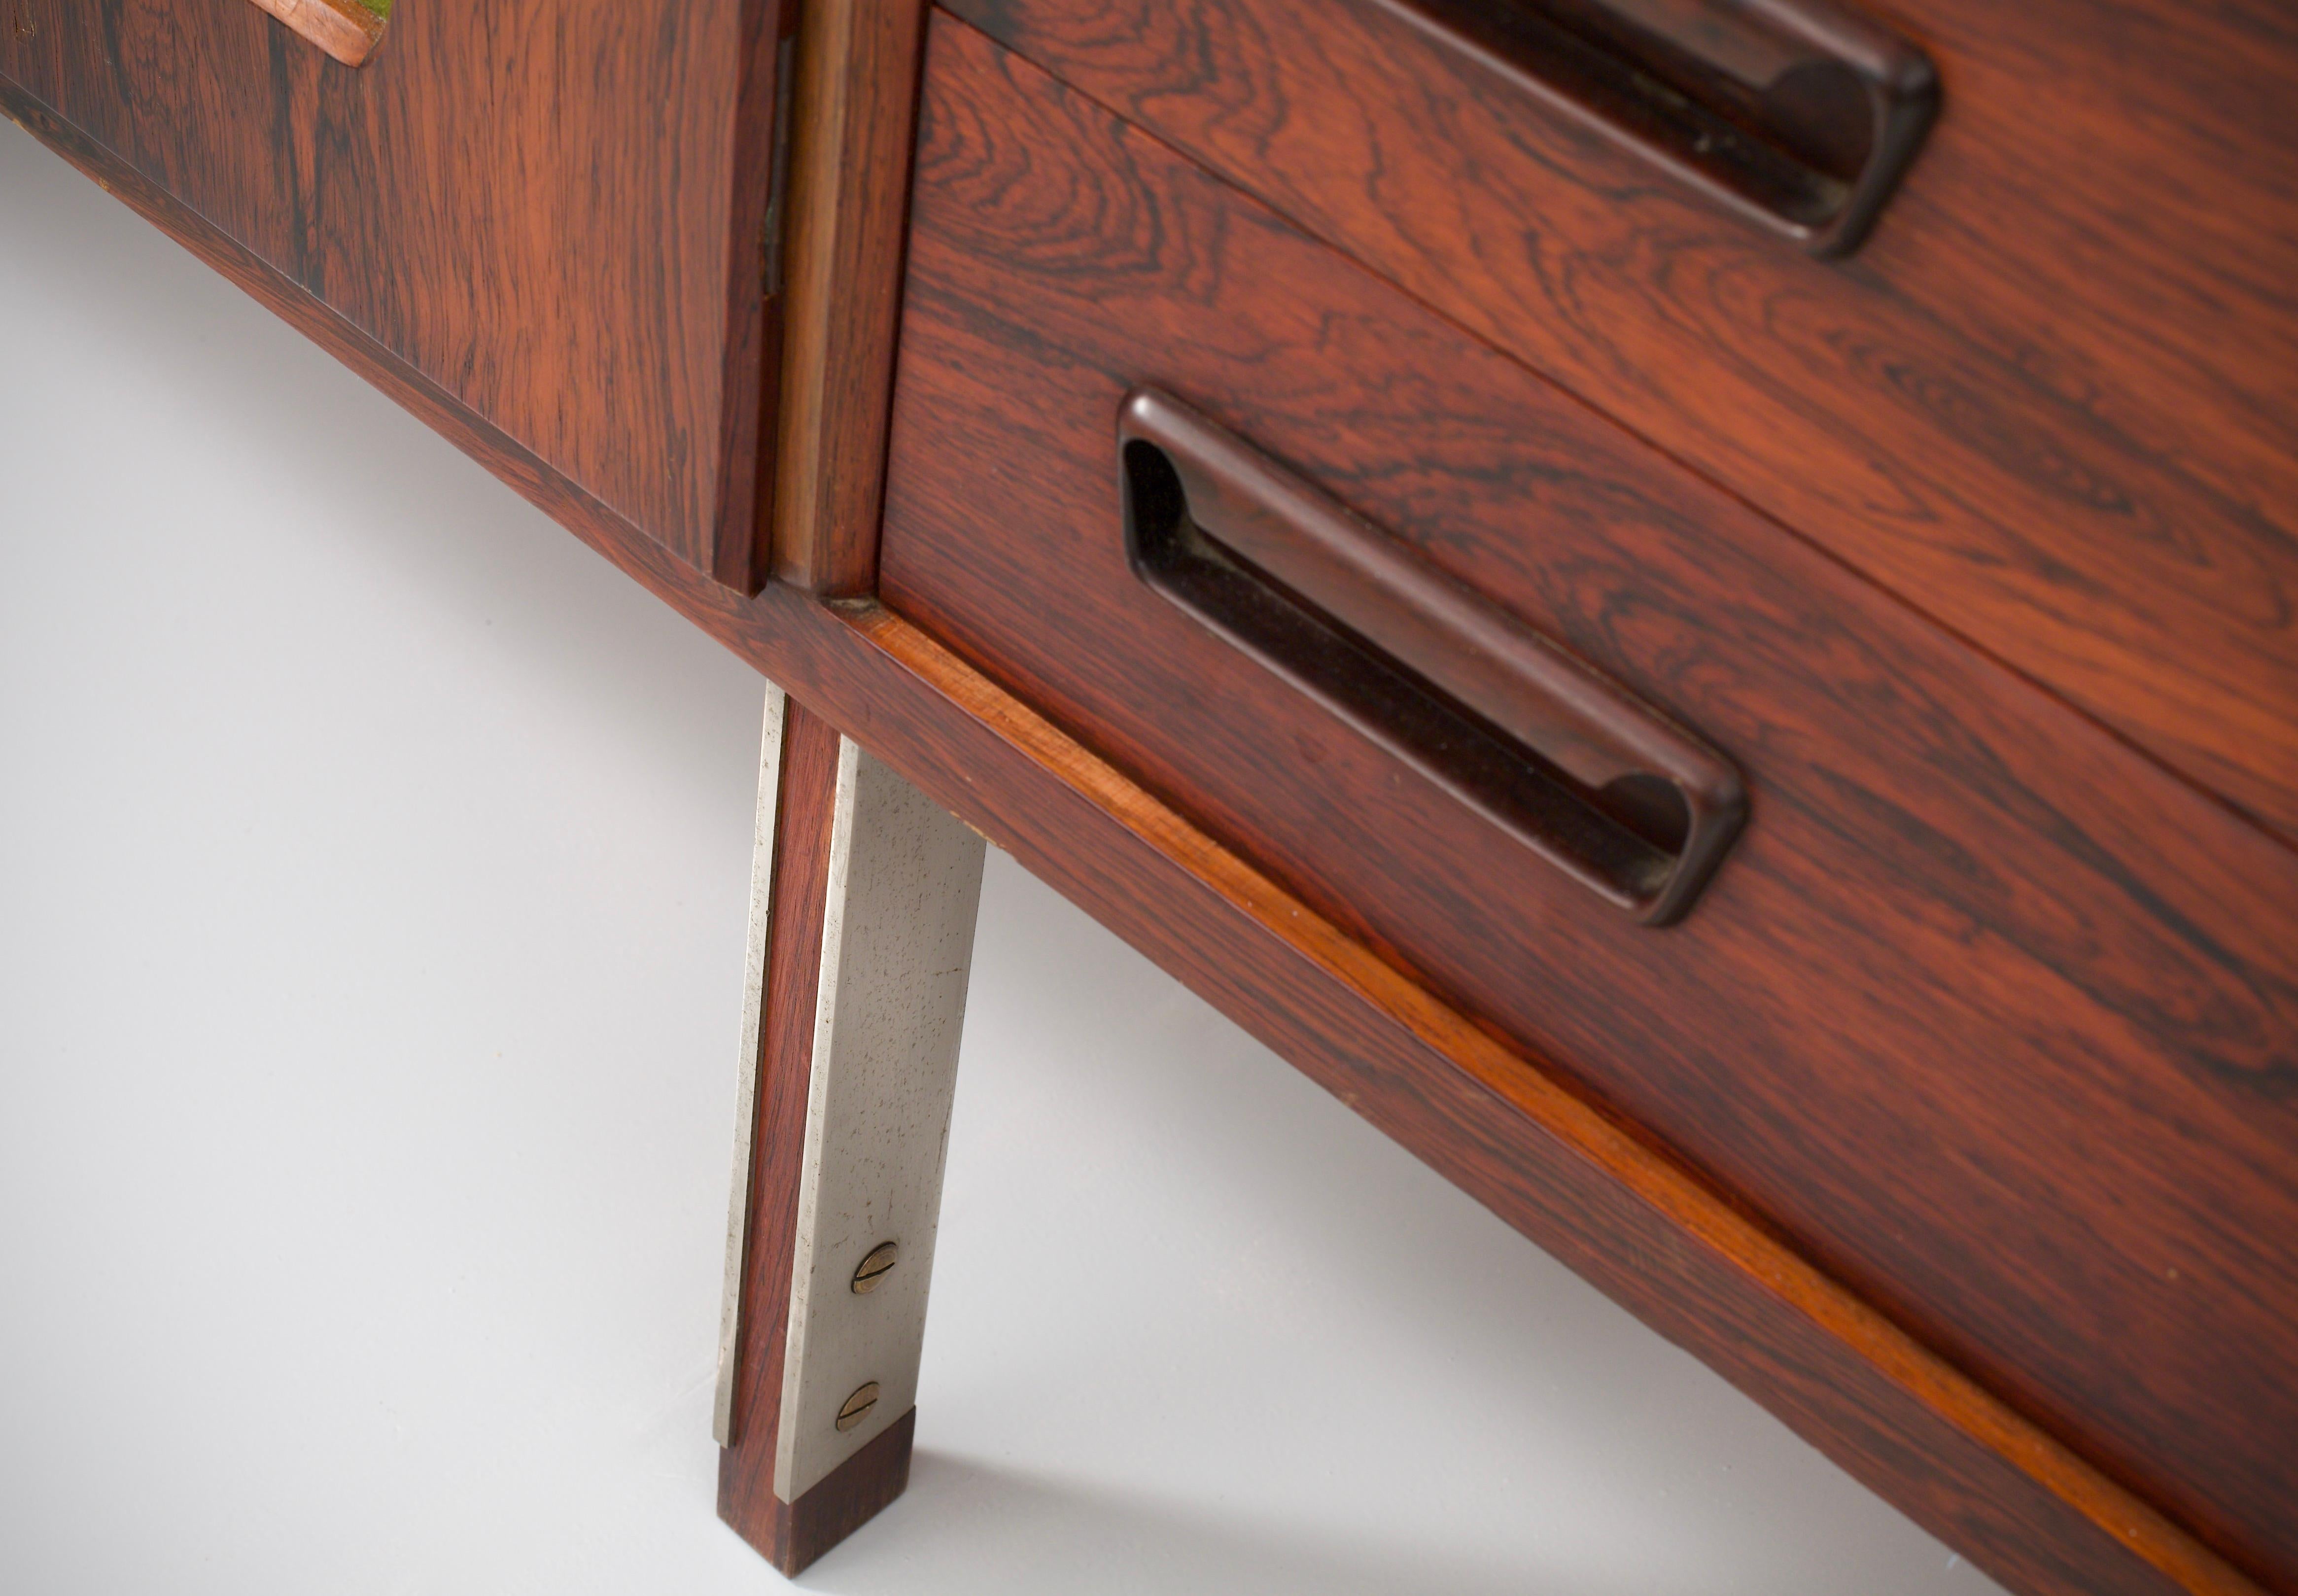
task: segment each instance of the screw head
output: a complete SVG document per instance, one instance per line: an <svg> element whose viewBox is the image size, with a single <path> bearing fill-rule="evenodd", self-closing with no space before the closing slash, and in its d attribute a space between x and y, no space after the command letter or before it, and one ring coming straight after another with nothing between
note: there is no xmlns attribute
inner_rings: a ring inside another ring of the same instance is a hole
<svg viewBox="0 0 2298 1596"><path fill-rule="evenodd" d="M856 1390L846 1401L836 1418L835 1427L840 1433L847 1432L862 1423L879 1401L880 1385L873 1381L866 1383Z"/></svg>
<svg viewBox="0 0 2298 1596"><path fill-rule="evenodd" d="M889 1241L872 1250L862 1261L852 1278L851 1291L858 1294L866 1294L873 1291L888 1273L893 1269L898 1259L897 1244Z"/></svg>

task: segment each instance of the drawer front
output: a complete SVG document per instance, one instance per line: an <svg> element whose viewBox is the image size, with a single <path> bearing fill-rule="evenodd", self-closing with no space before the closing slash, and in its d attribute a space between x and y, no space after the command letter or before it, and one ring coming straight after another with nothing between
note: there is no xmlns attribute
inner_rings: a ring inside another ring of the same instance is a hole
<svg viewBox="0 0 2298 1596"><path fill-rule="evenodd" d="M2293 1326L2298 1324L2298 859L2246 823L1822 554L963 23L938 16L929 43L880 563L880 596L1424 980L1552 1060L2060 1435L2147 1490L2251 1566L2298 1574ZM1642 924L1300 682L1205 624L1128 565L1116 431L1127 394L1145 386L1169 396L1374 528L1397 557L1541 635L1733 763L1748 788L1748 826L1680 925Z"/></svg>
<svg viewBox="0 0 2298 1596"><path fill-rule="evenodd" d="M739 583L748 558L759 474L760 342L766 333L758 248L766 201L777 0L630 0L626 3L402 0L366 64L350 70L248 0L7 0L0 31L0 78L259 257L460 406L691 562Z"/></svg>
<svg viewBox="0 0 2298 1596"><path fill-rule="evenodd" d="M949 0L952 10L1533 366L2270 824L2298 836L2298 33L2275 0L2199 8L2162 0L1841 0L1926 52L1942 84L1940 117L1867 244L1847 260L1814 260L1415 21L1462 0ZM1666 11L1646 0L1502 0L1482 10Z"/></svg>

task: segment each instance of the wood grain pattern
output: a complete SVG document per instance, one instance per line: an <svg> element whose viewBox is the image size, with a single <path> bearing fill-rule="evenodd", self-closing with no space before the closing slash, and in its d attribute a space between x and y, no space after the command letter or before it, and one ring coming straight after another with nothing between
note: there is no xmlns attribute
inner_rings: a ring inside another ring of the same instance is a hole
<svg viewBox="0 0 2298 1596"><path fill-rule="evenodd" d="M847 595L868 592L873 585L889 378L896 332L917 65L925 10L923 0L809 0L801 36L796 117L801 129L792 170L786 358L781 382L781 476L785 485L775 521L773 568L781 579L813 592Z"/></svg>
<svg viewBox="0 0 2298 1596"><path fill-rule="evenodd" d="M899 1497L906 1487L913 1447L916 1410L913 1407L792 1503L784 1504L769 1493L763 1517L753 1513L737 1526L752 1546L785 1575L794 1577ZM737 1522L722 1503L722 1513L731 1525Z"/></svg>
<svg viewBox="0 0 2298 1596"><path fill-rule="evenodd" d="M342 64L355 68L363 62L384 36L386 16L358 0L253 0L254 4Z"/></svg>
<svg viewBox="0 0 2298 1596"><path fill-rule="evenodd" d="M1832 0L1769 0L1752 7L1729 0L1550 0L1497 6L1477 0L1393 0L1397 10L1442 45L1476 54L1480 66L1509 79L1515 90L1576 120L1733 213L1823 258L1850 253L1863 242L1926 135L1938 106L1937 74L1919 50L1858 10Z"/></svg>
<svg viewBox="0 0 2298 1596"><path fill-rule="evenodd" d="M357 73L342 70L243 0L4 0L11 24L0 27L0 76L281 273L465 407L700 567L745 563L755 525L763 325L761 235L771 145L772 70L780 0L542 0L403 4L388 45Z"/></svg>
<svg viewBox="0 0 2298 1596"><path fill-rule="evenodd" d="M798 694L1389 1135L1764 1403L1846 1468L2013 1588L2038 1596L2140 1596L2258 1590L2181 1528L1921 1343L1714 1188L1590 1104L1548 1062L1499 1040L919 630L874 605L816 606L781 583L747 599L713 583L516 441L475 418L429 379L112 155L0 81L0 105L145 216L475 458L722 643Z"/></svg>
<svg viewBox="0 0 2298 1596"><path fill-rule="evenodd" d="M882 597L1255 858L1331 919L1551 1058L2048 1427L2147 1489L2246 1566L2298 1578L2298 857L2123 745L1150 139L957 22L931 34L880 568ZM1126 391L1144 382L1177 394L1393 533L1409 550L1715 740L1748 774L1754 817L1695 914L1662 935L1606 914L1565 876L1251 658L1225 647L1134 577L1122 550L1113 426Z"/></svg>
<svg viewBox="0 0 2298 1596"><path fill-rule="evenodd" d="M706 559L684 550L722 583L744 592L754 592L769 576L775 498L785 294L779 280L779 232L786 227L787 194L777 203L776 183L787 187L787 173L776 171L778 138L787 141L790 108L779 104L789 87L782 82L804 0L740 0L736 93L724 242L724 320L720 336L719 423L712 509L707 511ZM679 307L656 307L676 317Z"/></svg>
<svg viewBox="0 0 2298 1596"><path fill-rule="evenodd" d="M1807 260L1433 44L1390 0L949 0L953 10L1534 367L2275 827L2298 828L2298 30L2275 0L2196 7L2110 0L1858 0L1863 10L1920 43L1940 67L1946 110L1878 232L1851 262Z"/></svg>
<svg viewBox="0 0 2298 1596"><path fill-rule="evenodd" d="M853 695L838 705L907 772L1018 857L1380 1129L1759 1401L1835 1460L2012 1588L2038 1596L2121 1596L2172 1592L2257 1596L2258 1585L1814 1267L1806 1257L1578 1092L1552 1067L1505 1045L895 613L865 604L842 608L845 623L905 675L860 672L836 684Z"/></svg>

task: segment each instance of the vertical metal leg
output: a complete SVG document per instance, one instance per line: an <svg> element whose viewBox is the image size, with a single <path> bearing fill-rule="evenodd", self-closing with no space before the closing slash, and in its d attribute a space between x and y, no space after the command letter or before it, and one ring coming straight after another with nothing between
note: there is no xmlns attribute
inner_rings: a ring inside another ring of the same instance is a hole
<svg viewBox="0 0 2298 1596"><path fill-rule="evenodd" d="M736 1193L732 1208L718 1411L721 1515L786 1573L795 1573L891 1501L905 1484L948 1121L984 855L982 840L857 746L770 690L762 760Z"/></svg>

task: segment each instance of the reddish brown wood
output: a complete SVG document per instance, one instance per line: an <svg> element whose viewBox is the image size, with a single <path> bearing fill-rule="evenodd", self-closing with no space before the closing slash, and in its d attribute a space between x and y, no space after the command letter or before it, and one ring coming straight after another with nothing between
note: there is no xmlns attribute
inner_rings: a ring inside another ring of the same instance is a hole
<svg viewBox="0 0 2298 1596"><path fill-rule="evenodd" d="M379 42L385 29L386 14L357 0L253 0L256 4L339 62L354 68L361 64Z"/></svg>
<svg viewBox="0 0 2298 1596"><path fill-rule="evenodd" d="M1859 8L1916 41L1939 66L1946 111L1878 232L1852 262L1816 262L1721 211L1431 39L1385 0L949 0L953 10L1566 386L2288 835L2298 827L2298 32L2276 0L2195 7L2153 0L1856 0Z"/></svg>
<svg viewBox="0 0 2298 1596"><path fill-rule="evenodd" d="M781 236L786 226L787 194L776 204L775 186L787 185L788 146L792 118L781 77L793 59L801 0L741 0L732 170L726 174L731 206L725 234L724 315L720 375L721 422L717 442L716 509L706 567L720 583L743 592L755 592L770 575L778 474L776 465L787 302Z"/></svg>
<svg viewBox="0 0 2298 1596"><path fill-rule="evenodd" d="M0 77L419 372L439 391L695 564L740 579L754 562L765 313L763 229L771 153L774 45L781 0L632 0L608 4L496 0L401 5L384 49L357 72L331 62L244 0L5 0L10 21L0 29Z"/></svg>
<svg viewBox="0 0 2298 1596"><path fill-rule="evenodd" d="M915 1410L911 1410L791 1504L781 1503L768 1492L765 1516L738 1524L722 1498L722 1512L773 1565L786 1575L795 1576L890 1504L906 1488L914 1438Z"/></svg>
<svg viewBox="0 0 2298 1596"><path fill-rule="evenodd" d="M782 367L781 498L774 525L774 572L781 580L818 594L853 595L872 591L889 384L897 322L917 66L926 7L923 0L808 0L798 78L788 300L789 355Z"/></svg>
<svg viewBox="0 0 2298 1596"><path fill-rule="evenodd" d="M1992 1387L2261 1571L2298 1580L2298 857L2071 712L1150 139L956 22L930 36L881 564L881 595L1345 926L1578 1078ZM1664 934L1635 926L1288 682L1195 626L1127 567L1112 426L1127 391L1144 382L1174 393L1397 536L1401 546L1712 739L1748 773L1754 815L1696 913Z"/></svg>
<svg viewBox="0 0 2298 1596"><path fill-rule="evenodd" d="M2261 1587L1823 1273L1780 1237L1579 1094L1551 1066L1504 1045L891 611L857 606L845 619L908 679L856 671L839 708L903 768L1041 875L1431 1165L1748 1392L1841 1465L2012 1588L2040 1596L2119 1596L2178 1592L2256 1595Z"/></svg>
<svg viewBox="0 0 2298 1596"><path fill-rule="evenodd" d="M1827 0L1768 0L1755 7L1732 0L1520 0L1499 6L1484 0L1385 0L1443 45L1473 54L1479 67L1509 79L1519 92L1572 117L1728 210L1819 256L1847 254L1863 242L1927 134L1938 107L1936 73L1919 49L1860 12Z"/></svg>
<svg viewBox="0 0 2298 1596"><path fill-rule="evenodd" d="M1501 1043L1052 724L897 616L871 606L821 608L781 584L747 600L707 582L624 519L198 216L0 81L0 104L136 208L483 463L720 641L822 712L1434 1167L1749 1392L1833 1459L2017 1590L2061 1596L2256 1592L2188 1534L1929 1349L1728 1198L1588 1103L1541 1056Z"/></svg>

